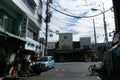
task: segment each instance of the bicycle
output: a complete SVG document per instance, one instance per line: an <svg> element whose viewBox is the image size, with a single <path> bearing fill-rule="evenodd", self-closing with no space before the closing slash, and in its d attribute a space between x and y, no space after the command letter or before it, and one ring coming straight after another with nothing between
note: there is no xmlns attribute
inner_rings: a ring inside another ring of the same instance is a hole
<svg viewBox="0 0 120 80"><path fill-rule="evenodd" d="M91 74L90 73L91 77L93 75L98 75L97 72L96 64L92 64L94 65L90 65L88 68L88 70Z"/></svg>

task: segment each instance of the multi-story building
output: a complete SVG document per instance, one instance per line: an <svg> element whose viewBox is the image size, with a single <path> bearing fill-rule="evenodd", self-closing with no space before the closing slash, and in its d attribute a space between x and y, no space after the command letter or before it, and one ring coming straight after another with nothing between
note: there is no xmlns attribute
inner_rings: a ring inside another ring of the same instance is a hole
<svg viewBox="0 0 120 80"><path fill-rule="evenodd" d="M6 63L6 59L11 60L8 62L11 62L15 59L13 59L17 53L20 55L19 52L21 49L28 49L34 51L39 52L39 32L41 27L42 19L41 14L42 12L40 11L42 7L42 3L41 0L0 0L0 44L0 65L3 65L1 64ZM12 58L11 56L12 54ZM2 70L4 69L0 69Z"/></svg>
<svg viewBox="0 0 120 80"><path fill-rule="evenodd" d="M26 16L22 18L22 22L21 23L22 25L20 29L21 29L20 36L26 39L27 43L25 45L25 49L32 50L36 52L39 52L39 32L41 27L42 21L42 16L41 18L42 14L42 4L41 0L13 0L13 1L26 15Z"/></svg>
<svg viewBox="0 0 120 80"><path fill-rule="evenodd" d="M89 55L86 54L91 54L92 56L93 51L92 53L91 46L91 42L90 37L80 38L83 40L79 41L72 41L73 37L72 39L72 33L60 33L59 36L59 41L55 43L57 44L53 43L55 42L49 44L47 44L49 45L47 46L51 48L49 48L48 49L49 53L48 51L49 54L47 55L52 55L54 56L56 61L85 61L85 57ZM53 47L54 44L55 47ZM52 49L51 47L49 46L52 46Z"/></svg>
<svg viewBox="0 0 120 80"><path fill-rule="evenodd" d="M72 35L72 33L60 33L59 36L59 49L63 49L61 50L68 49L73 49L73 45L72 38L73 40Z"/></svg>

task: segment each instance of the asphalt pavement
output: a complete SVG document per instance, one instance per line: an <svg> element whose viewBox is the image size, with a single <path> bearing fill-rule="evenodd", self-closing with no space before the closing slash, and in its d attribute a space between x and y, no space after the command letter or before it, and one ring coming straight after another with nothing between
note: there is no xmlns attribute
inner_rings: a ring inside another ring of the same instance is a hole
<svg viewBox="0 0 120 80"><path fill-rule="evenodd" d="M55 64L55 68L53 69L51 69L47 71L43 72L39 75L34 75L26 77L21 77L18 79L16 80L108 80L104 78L105 79L100 79L104 77L104 73L99 73L102 75L90 75L89 70L88 72L88 67L92 64L99 64L99 62L66 62L64 63L57 63ZM10 78L13 78L11 77L7 80L15 80ZM2 78L0 79L1 80L2 80Z"/></svg>
<svg viewBox="0 0 120 80"><path fill-rule="evenodd" d="M90 76L90 74L88 70L89 65L94 64L93 62L67 62L63 63L56 63L55 68L53 69L51 69L45 72L43 72L39 75L38 76L34 76L26 78L28 80L101 80L101 79L98 75L94 75Z"/></svg>

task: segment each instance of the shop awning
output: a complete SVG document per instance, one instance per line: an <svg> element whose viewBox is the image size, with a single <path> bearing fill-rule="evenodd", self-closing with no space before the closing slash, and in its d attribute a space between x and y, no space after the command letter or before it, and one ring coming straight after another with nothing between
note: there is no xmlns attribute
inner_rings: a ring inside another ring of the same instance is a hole
<svg viewBox="0 0 120 80"><path fill-rule="evenodd" d="M18 36L14 35L10 33L6 33L9 35L9 38L12 38L25 42L27 41L25 39Z"/></svg>
<svg viewBox="0 0 120 80"><path fill-rule="evenodd" d="M19 40L23 42L26 42L26 40L20 37L7 32L1 29L0 30L0 36L2 36L8 39L9 38L15 38L13 39Z"/></svg>

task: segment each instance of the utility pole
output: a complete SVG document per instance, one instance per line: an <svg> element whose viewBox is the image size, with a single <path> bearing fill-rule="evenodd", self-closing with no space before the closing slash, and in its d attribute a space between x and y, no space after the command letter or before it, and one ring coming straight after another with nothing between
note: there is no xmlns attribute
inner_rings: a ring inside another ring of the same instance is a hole
<svg viewBox="0 0 120 80"><path fill-rule="evenodd" d="M49 55L48 54L47 48L48 36L48 24L50 21L50 19L52 16L49 10L49 3L52 3L52 0L47 0L46 7L46 19L45 20L46 26L45 39L45 56Z"/></svg>
<svg viewBox="0 0 120 80"><path fill-rule="evenodd" d="M47 46L48 34L48 12L49 8L48 10L49 2L49 0L47 0L46 9L46 17L45 24L46 22L46 27L45 40L45 51L44 55L48 56L46 55L48 55Z"/></svg>
<svg viewBox="0 0 120 80"><path fill-rule="evenodd" d="M108 42L107 29L105 18L105 12L104 3L102 3L103 9L103 11L98 9L93 8L90 10L95 11L101 11L102 15L103 13L103 17L104 29L105 35L106 47L106 51L107 51L109 46L108 43Z"/></svg>
<svg viewBox="0 0 120 80"><path fill-rule="evenodd" d="M94 47L94 51L97 57L98 58L97 45L97 40L96 35L95 22L93 18L93 23L94 33L95 43Z"/></svg>
<svg viewBox="0 0 120 80"><path fill-rule="evenodd" d="M95 44L96 45L97 44L97 40L96 35L95 23L94 18L93 21L94 32Z"/></svg>
<svg viewBox="0 0 120 80"><path fill-rule="evenodd" d="M102 3L103 7L103 18L104 28L105 34L106 46L106 52L108 49L108 45L109 47L108 43L108 39L107 32L107 28L105 18L105 12L104 3Z"/></svg>

